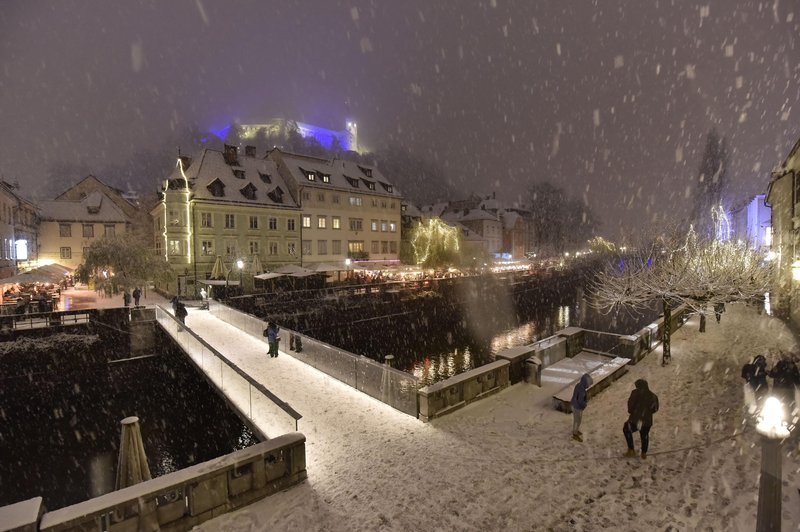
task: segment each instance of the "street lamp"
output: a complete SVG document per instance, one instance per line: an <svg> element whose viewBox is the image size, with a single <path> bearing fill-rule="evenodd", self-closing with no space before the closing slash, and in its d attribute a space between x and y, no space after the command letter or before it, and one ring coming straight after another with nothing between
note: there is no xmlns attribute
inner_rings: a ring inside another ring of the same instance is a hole
<svg viewBox="0 0 800 532"><path fill-rule="evenodd" d="M756 529L758 532L781 531L782 462L781 448L783 441L790 435L784 416L783 406L778 398L770 396L766 399L757 423L756 428L761 437L762 453Z"/></svg>
<svg viewBox="0 0 800 532"><path fill-rule="evenodd" d="M237 268L239 269L240 275L240 291L241 289L243 294L243 283L242 274L244 265L244 261L242 259L238 259L236 263Z"/></svg>

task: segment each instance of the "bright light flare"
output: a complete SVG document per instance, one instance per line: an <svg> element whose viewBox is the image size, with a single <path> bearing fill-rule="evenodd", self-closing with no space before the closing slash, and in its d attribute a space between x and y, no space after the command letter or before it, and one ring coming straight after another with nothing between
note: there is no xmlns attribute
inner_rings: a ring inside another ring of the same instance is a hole
<svg viewBox="0 0 800 532"><path fill-rule="evenodd" d="M782 403L775 396L769 396L766 400L758 418L758 423L755 429L761 434L770 438L785 438L789 436L789 432L786 421L784 419L784 411Z"/></svg>

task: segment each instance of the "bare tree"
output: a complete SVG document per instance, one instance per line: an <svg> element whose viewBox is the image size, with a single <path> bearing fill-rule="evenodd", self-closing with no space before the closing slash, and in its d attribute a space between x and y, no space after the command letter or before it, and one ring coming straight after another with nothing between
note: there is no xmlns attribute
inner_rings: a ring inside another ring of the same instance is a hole
<svg viewBox="0 0 800 532"><path fill-rule="evenodd" d="M659 301L663 304L664 330L662 339L664 364L670 360L670 331L671 309L681 304L687 304L704 318L704 310L709 305L719 305L729 302L760 300L769 287L770 268L764 260L764 255L747 242L699 238L691 227L683 240L660 238L625 255L620 255L618 262L598 274L591 285L595 305L602 310L610 311L624 307L636 309L648 308Z"/></svg>

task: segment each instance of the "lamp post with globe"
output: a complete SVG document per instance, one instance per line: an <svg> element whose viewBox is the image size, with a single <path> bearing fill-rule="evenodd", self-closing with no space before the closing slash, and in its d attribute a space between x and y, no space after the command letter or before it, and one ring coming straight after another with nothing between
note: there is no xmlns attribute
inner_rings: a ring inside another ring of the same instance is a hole
<svg viewBox="0 0 800 532"><path fill-rule="evenodd" d="M760 436L762 452L756 529L758 532L781 531L782 461L781 448L784 440L790 435L784 416L783 405L777 397L767 397L758 419L756 429Z"/></svg>

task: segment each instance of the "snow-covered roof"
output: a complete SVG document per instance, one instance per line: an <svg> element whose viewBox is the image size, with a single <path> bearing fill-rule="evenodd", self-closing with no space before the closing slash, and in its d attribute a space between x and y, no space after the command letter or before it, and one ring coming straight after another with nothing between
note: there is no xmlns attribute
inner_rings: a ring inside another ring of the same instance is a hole
<svg viewBox="0 0 800 532"><path fill-rule="evenodd" d="M434 216L441 216L442 214L448 206L448 203L434 203L436 204L424 205L419 208L423 214Z"/></svg>
<svg viewBox="0 0 800 532"><path fill-rule="evenodd" d="M298 207L288 191L288 187L279 173L276 164L271 160L245 156L238 153L236 164L227 164L223 152L205 148L195 159L184 158L180 160L167 180L182 180L184 174L189 182L194 200L212 200L216 202L232 202L259 205L268 205L288 207ZM182 173L179 165L184 165Z"/></svg>
<svg viewBox="0 0 800 532"><path fill-rule="evenodd" d="M487 211L480 209L471 209L466 214L453 213L459 217L455 219L462 222L467 221L476 221L480 220L495 221L499 221L497 216Z"/></svg>
<svg viewBox="0 0 800 532"><path fill-rule="evenodd" d="M127 215L103 192L95 191L80 200L51 200L41 201L39 205L42 221L84 222L89 223L94 222L125 223L130 221Z"/></svg>
<svg viewBox="0 0 800 532"><path fill-rule="evenodd" d="M274 158L282 160L288 170L298 186L312 186L367 194L393 197L397 198L401 197L400 193L381 173L376 167L338 159L330 160L284 152L274 148L268 155L268 159Z"/></svg>
<svg viewBox="0 0 800 532"><path fill-rule="evenodd" d="M410 203L403 203L404 208L403 215L413 218L419 218L424 215L422 211L414 205Z"/></svg>
<svg viewBox="0 0 800 532"><path fill-rule="evenodd" d="M521 215L515 212L511 211L503 211L501 214L501 220L502 218L504 228L508 229L512 229L516 225L518 221L521 217Z"/></svg>

